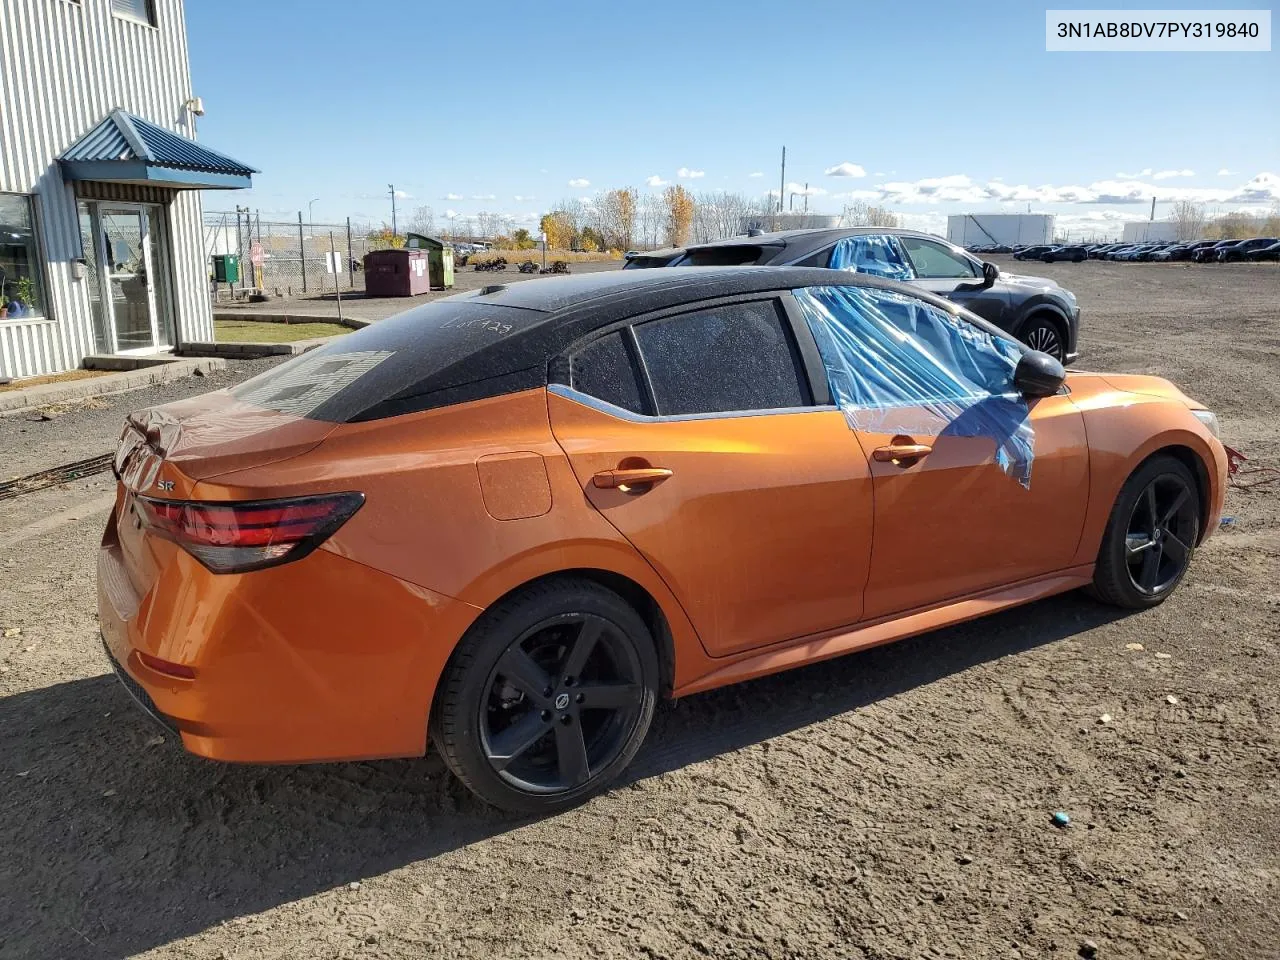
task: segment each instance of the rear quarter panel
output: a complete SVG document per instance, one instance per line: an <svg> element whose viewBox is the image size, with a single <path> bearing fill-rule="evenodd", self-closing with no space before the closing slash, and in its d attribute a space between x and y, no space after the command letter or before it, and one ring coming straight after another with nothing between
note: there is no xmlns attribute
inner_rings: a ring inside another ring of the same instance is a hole
<svg viewBox="0 0 1280 960"><path fill-rule="evenodd" d="M221 476L199 483L197 493L203 499L259 498L356 489L366 494L366 505L321 548L478 608L485 608L517 587L551 573L587 569L618 574L639 584L658 602L670 630L676 678L709 670L700 640L673 594L633 547L591 506L550 428L546 392L542 388L378 421L340 425L319 447L289 461ZM528 498L519 495L518 486L530 478L538 480ZM504 504L519 506L511 511L495 506L494 491L501 491ZM534 457L540 458L546 474L530 468Z"/></svg>

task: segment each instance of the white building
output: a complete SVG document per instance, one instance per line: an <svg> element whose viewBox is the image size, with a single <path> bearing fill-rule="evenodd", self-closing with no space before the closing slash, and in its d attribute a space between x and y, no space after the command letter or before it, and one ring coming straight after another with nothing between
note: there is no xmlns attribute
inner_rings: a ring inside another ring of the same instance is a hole
<svg viewBox="0 0 1280 960"><path fill-rule="evenodd" d="M1178 240L1178 224L1168 221L1147 220L1143 221L1124 223L1122 241L1132 243L1148 241L1170 242Z"/></svg>
<svg viewBox="0 0 1280 960"><path fill-rule="evenodd" d="M253 169L195 143L195 102L190 81L182 0L0 0L0 377L25 377L77 368L91 354L161 353L187 342L213 339L208 274L202 240L200 190L249 187Z"/></svg>
<svg viewBox="0 0 1280 960"><path fill-rule="evenodd" d="M1026 245L1053 243L1056 217L1051 214L972 213L948 216L947 240L962 247L985 244Z"/></svg>

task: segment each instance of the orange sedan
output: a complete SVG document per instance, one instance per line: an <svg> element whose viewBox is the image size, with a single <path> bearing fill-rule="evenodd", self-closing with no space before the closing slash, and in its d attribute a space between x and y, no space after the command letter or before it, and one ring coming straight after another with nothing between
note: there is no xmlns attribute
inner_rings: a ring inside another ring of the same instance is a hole
<svg viewBox="0 0 1280 960"><path fill-rule="evenodd" d="M1107 602L1138 609L1162 602L1183 578L1196 546L1218 525L1227 467L1214 416L1160 378L1072 373L942 298L863 275L804 268L679 268L535 280L437 300L344 337L230 389L131 415L117 453L118 497L98 555L99 613L106 650L129 692L195 754L226 761L292 762L423 755L429 733L451 769L483 800L514 811L551 811L580 801L614 780L639 748L659 696L677 697L854 651L1084 586Z"/></svg>

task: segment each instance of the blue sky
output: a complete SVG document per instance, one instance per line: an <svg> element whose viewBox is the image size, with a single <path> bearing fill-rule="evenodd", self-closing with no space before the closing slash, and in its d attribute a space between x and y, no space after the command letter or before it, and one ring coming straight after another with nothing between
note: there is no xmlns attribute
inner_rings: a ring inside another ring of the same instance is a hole
<svg viewBox="0 0 1280 960"><path fill-rule="evenodd" d="M261 169L251 193L206 196L206 209L227 209L237 202L292 217L314 197L314 220L390 220L387 184L395 183L402 212L421 205L466 217L484 209L527 220L561 199L657 180L758 195L778 187L780 146L788 147L787 181L811 187L810 208L837 212L850 198L889 204L915 225L939 227L948 212L1007 209L1053 212L1080 229L1145 218L1152 194L1166 201L1185 196L1224 208L1280 200L1280 53L1049 53L1044 50L1045 6L1020 2L876 4L861 2L526 3L256 2L187 3L188 36L194 87L205 103L200 140ZM1235 0L1223 9L1267 8L1269 4ZM1199 4L1149 3L1151 8L1209 7ZM827 174L842 163L853 177Z"/></svg>

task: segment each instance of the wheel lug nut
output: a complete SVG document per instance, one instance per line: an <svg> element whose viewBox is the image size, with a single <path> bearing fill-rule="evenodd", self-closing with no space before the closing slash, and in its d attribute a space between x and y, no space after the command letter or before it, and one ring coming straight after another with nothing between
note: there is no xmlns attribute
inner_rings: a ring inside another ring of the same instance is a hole
<svg viewBox="0 0 1280 960"><path fill-rule="evenodd" d="M543 710L540 714L541 719L545 722L550 720L552 716L551 712L547 710Z"/></svg>
<svg viewBox="0 0 1280 960"><path fill-rule="evenodd" d="M553 689L549 686L543 688L543 696L551 696Z"/></svg>
<svg viewBox="0 0 1280 960"><path fill-rule="evenodd" d="M576 695L576 702L580 704L584 702L585 698L583 694L580 693Z"/></svg>
<svg viewBox="0 0 1280 960"><path fill-rule="evenodd" d="M569 725L572 721L572 717L568 714L560 714L560 722L565 725Z"/></svg>

